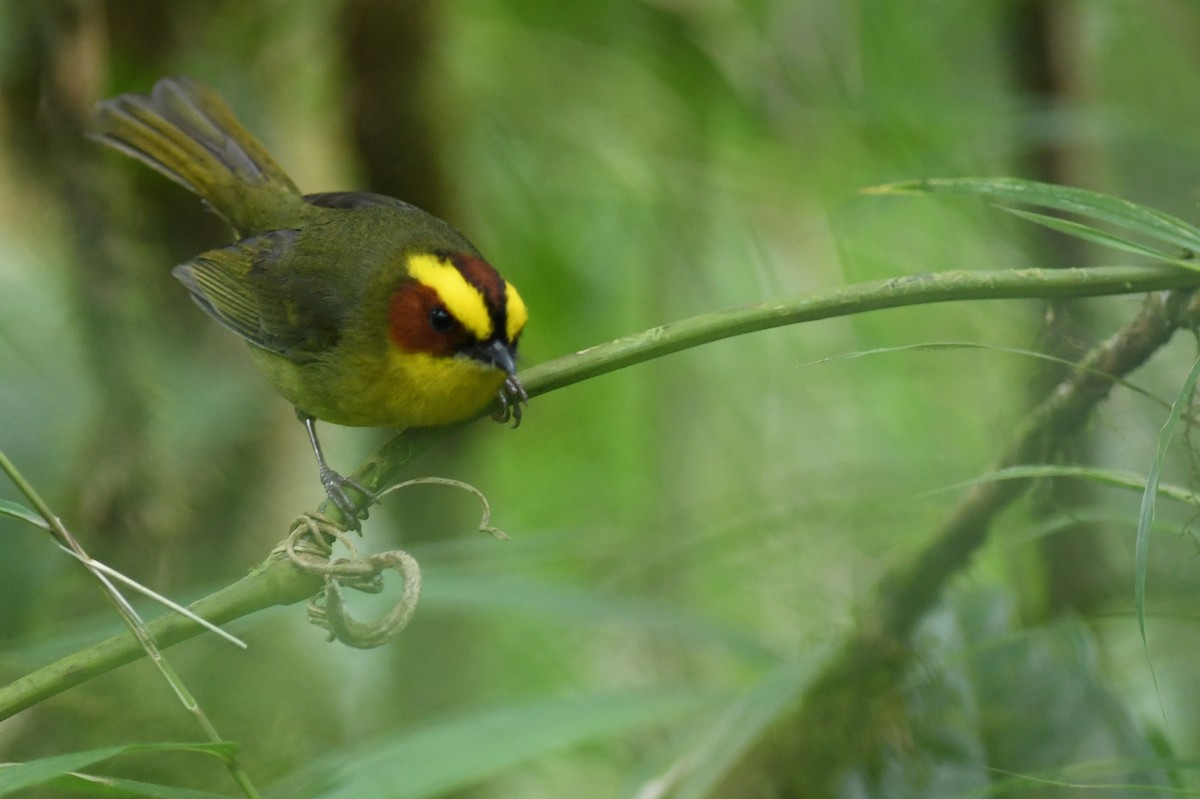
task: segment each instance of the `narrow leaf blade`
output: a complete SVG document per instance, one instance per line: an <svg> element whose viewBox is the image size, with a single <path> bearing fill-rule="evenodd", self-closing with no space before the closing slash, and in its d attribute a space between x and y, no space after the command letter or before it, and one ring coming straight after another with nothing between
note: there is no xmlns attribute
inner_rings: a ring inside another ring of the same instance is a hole
<svg viewBox="0 0 1200 799"><path fill-rule="evenodd" d="M1200 263L1175 256L1141 244L1130 239L1070 220L1045 214L1020 209L1003 207L1004 210L1019 217L1053 230L1087 241L1118 250L1173 264L1194 271L1200 270Z"/></svg>
<svg viewBox="0 0 1200 799"><path fill-rule="evenodd" d="M822 648L801 658L781 663L750 691L730 704L713 722L694 745L653 781L656 788L674 799L701 799L712 796L733 769L779 718L791 711L816 671L827 660L828 649Z"/></svg>
<svg viewBox="0 0 1200 799"><path fill-rule="evenodd" d="M71 796L87 796L120 797L124 799L230 799L227 795L191 789L104 776L71 773L53 781L50 786L69 791Z"/></svg>
<svg viewBox="0 0 1200 799"><path fill-rule="evenodd" d="M0 516L5 516L29 523L45 530L50 530L49 524L36 512L18 503L0 499Z"/></svg>
<svg viewBox="0 0 1200 799"><path fill-rule="evenodd" d="M1144 493L1147 485L1147 477L1136 472L1074 465L1058 465L1032 464L1009 467L984 474L974 479L938 488L927 493L933 494L965 488L976 484L999 480L1022 479L1076 478L1087 480L1101 485ZM1200 494L1184 486L1172 484L1164 484L1160 481L1155 485L1156 495L1195 507L1200 507Z"/></svg>
<svg viewBox="0 0 1200 799"><path fill-rule="evenodd" d="M20 763L0 764L0 796L7 796L19 790L45 784L115 757L132 753L165 751L202 753L225 759L236 749L232 744L139 744L103 748L59 755Z"/></svg>
<svg viewBox="0 0 1200 799"><path fill-rule="evenodd" d="M395 799L432 799L496 776L518 763L592 740L612 739L666 723L711 705L711 697L687 690L663 689L620 694L567 698L507 706L454 719L376 741L352 754L340 753L317 762L272 788L271 795L317 799L334 799L386 795Z"/></svg>
<svg viewBox="0 0 1200 799"><path fill-rule="evenodd" d="M1200 372L1200 358L1197 358L1160 432L1155 456L1148 474L1142 500L1135 543L1135 609L1144 648L1147 644L1145 628L1145 601L1146 577L1151 528L1153 523L1155 502L1166 452L1176 427L1185 409L1191 401Z"/></svg>
<svg viewBox="0 0 1200 799"><path fill-rule="evenodd" d="M1190 251L1200 251L1200 229L1174 216L1115 197L1083 189L1009 177L958 178L905 181L863 189L866 194L913 194L946 193L981 196L1000 203L1013 203L1074 213L1121 227L1154 240Z"/></svg>

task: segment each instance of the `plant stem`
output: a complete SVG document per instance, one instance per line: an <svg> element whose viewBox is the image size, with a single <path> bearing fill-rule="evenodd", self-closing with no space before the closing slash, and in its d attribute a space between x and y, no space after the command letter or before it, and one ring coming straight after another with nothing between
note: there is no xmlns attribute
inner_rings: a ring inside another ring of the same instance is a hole
<svg viewBox="0 0 1200 799"><path fill-rule="evenodd" d="M163 656L153 635L106 575L94 568L90 557L53 511L2 450L0 450L0 468L33 506L49 526L50 533L62 545L77 555L85 567L99 582L106 597L130 631L130 636L136 644L135 655L138 650L145 653L153 662L187 710L191 713L206 736L214 743L224 743L224 740L176 671ZM231 776L249 799L260 799L260 795L234 755L230 755L223 760Z"/></svg>
<svg viewBox="0 0 1200 799"><path fill-rule="evenodd" d="M770 328L888 308L963 300L1097 296L1196 286L1200 279L1195 273L1171 266L985 271L955 271L874 281L824 292L707 313L634 334L541 364L521 373L524 384L531 397L603 374L710 342ZM133 635L120 635L94 645L33 672L0 689L0 719L138 657L141 651ZM301 572L279 556L270 557L248 577L191 605L191 609L210 621L221 624L276 604L290 604L307 598L318 590L320 581ZM392 482L403 466L422 450L458 426L434 429L417 429L401 432L365 461L354 477L374 490ZM166 647L201 633L204 628L176 614L169 614L147 625L160 646Z"/></svg>
<svg viewBox="0 0 1200 799"><path fill-rule="evenodd" d="M875 598L859 614L858 628L846 639L840 652L808 686L798 706L780 716L768 741L765 737L744 761L745 768L763 770L764 757L774 764L765 771L777 776L777 788L789 796L829 796L848 770L877 762L892 741L908 733L900 730L898 687L915 656L910 642L918 625L938 602L946 585L968 564L973 554L986 543L993 521L1034 483L1033 478L979 482L970 486L925 547L913 558L893 568L878 581ZM1133 321L1085 355L1079 368L1048 389L1040 404L1018 426L1008 447L991 466L990 472L1049 460L1064 447L1115 385L1112 378L1124 376L1144 363L1180 329L1200 324L1200 307L1191 291L1174 291L1153 295Z"/></svg>
<svg viewBox="0 0 1200 799"><path fill-rule="evenodd" d="M898 307L967 300L1076 297L1139 293L1200 285L1200 275L1177 267L1148 266L978 271L963 270L899 277L856 284L827 291L706 313L656 327L538 365L522 372L521 379L531 397L615 370L711 342L776 327Z"/></svg>
<svg viewBox="0 0 1200 799"><path fill-rule="evenodd" d="M138 659L145 653L134 634L125 633L104 640L31 672L0 688L0 721L62 691ZM192 611L213 623L224 624L278 604L291 604L308 598L320 589L322 581L300 571L284 558L274 555L250 575L190 605ZM202 626L178 614L169 613L146 624L160 648L165 648L205 632Z"/></svg>

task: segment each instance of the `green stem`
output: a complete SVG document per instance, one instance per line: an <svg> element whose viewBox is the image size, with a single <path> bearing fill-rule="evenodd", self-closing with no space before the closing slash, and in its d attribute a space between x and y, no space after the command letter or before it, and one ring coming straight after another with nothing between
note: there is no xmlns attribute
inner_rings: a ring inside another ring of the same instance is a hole
<svg viewBox="0 0 1200 799"><path fill-rule="evenodd" d="M61 545L69 548L77 554L86 558L86 553L82 551L58 518L2 450L0 450L0 468L47 524L50 532Z"/></svg>
<svg viewBox="0 0 1200 799"><path fill-rule="evenodd" d="M775 327L896 307L963 300L1071 297L1137 293L1192 286L1200 282L1195 273L1174 267L1152 266L988 271L958 271L880 280L818 293L713 312L658 327L541 364L521 373L530 396L541 394L612 371L717 340ZM0 689L0 719L139 657L142 651L132 635L120 635L92 646L33 672ZM309 597L319 589L321 582L274 555L252 574L191 606L200 615L218 625L276 604L290 604ZM374 489L392 482L403 466L448 429L403 431L367 460L354 476ZM147 625L163 648L201 633L204 628L173 613Z"/></svg>
<svg viewBox="0 0 1200 799"><path fill-rule="evenodd" d="M1195 272L1172 266L1142 266L978 271L962 270L885 279L842 287L825 292L792 297L701 314L627 336L540 364L521 372L522 383L532 397L629 366L720 340L772 328L892 308L965 300L1076 297L1139 293L1200 285L1200 277ZM395 481L405 465L416 455L461 425L440 428L407 430L398 434L364 462L353 477L377 492ZM322 506L322 512L340 519L337 508Z"/></svg>
<svg viewBox="0 0 1200 799"><path fill-rule="evenodd" d="M43 518L52 536L76 554L102 586L104 595L130 630L130 634L122 637L133 645L131 651L134 658L144 653L151 659L172 688L184 706L193 716L210 741L222 744L224 740L178 674L162 654L152 632L146 629L141 620L104 575L90 566L91 560L80 544L2 450L0 450L0 468ZM231 776L249 799L260 799L260 795L235 756L227 756L224 762Z"/></svg>
<svg viewBox="0 0 1200 799"><path fill-rule="evenodd" d="M1024 479L977 482L965 491L930 539L913 557L896 563L878 578L875 594L857 613L858 622L839 650L807 686L799 702L776 717L771 736L763 736L744 761L754 769L775 775L773 787L786 796L825 796L833 794L849 772L868 774L895 739L888 732L894 727L905 675L913 666L915 651L912 642L917 627L941 599L944 589L988 540L995 520L1033 485L1033 475ZM1014 429L1011 441L987 472L1055 460L1087 423L1097 405L1108 396L1116 381L1141 366L1170 341L1177 330L1194 328L1200 319L1200 310L1193 291L1174 291L1153 296L1130 323L1091 350L1076 369L1046 391L1041 401Z"/></svg>
<svg viewBox="0 0 1200 799"><path fill-rule="evenodd" d="M138 659L145 653L134 635L127 633L111 637L29 673L0 688L0 721L64 690ZM220 625L276 605L294 603L308 598L321 589L321 580L298 570L285 559L273 555L263 566L244 578L190 605L190 609L210 622ZM193 637L204 631L202 626L178 614L170 613L148 623L146 627L162 649Z"/></svg>
<svg viewBox="0 0 1200 799"><path fill-rule="evenodd" d="M1182 268L1163 266L976 271L962 270L885 279L847 286L825 292L775 300L703 314L650 329L538 365L522 373L521 378L529 394L534 396L628 366L722 339L787 325L898 307L967 300L1076 297L1138 293L1200 285L1200 275Z"/></svg>

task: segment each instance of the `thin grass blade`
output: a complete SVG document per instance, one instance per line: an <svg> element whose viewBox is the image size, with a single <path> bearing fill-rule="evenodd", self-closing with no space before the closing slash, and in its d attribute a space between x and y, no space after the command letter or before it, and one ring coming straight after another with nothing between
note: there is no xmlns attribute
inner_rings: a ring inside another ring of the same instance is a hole
<svg viewBox="0 0 1200 799"><path fill-rule="evenodd" d="M0 516L4 516L16 519L37 526L44 530L50 530L50 526L42 516L34 511L18 503L6 500L0 500Z"/></svg>
<svg viewBox="0 0 1200 799"><path fill-rule="evenodd" d="M1200 358L1197 358L1160 432L1155 457L1148 473L1142 500L1135 543L1135 609L1144 648L1147 644L1145 626L1145 605L1146 577L1151 528L1153 523L1156 499L1166 452L1178 422L1191 401L1200 372Z"/></svg>
<svg viewBox="0 0 1200 799"><path fill-rule="evenodd" d="M814 366L868 356L913 351L931 351L965 349L980 349L1029 357L1058 364L1109 379L1114 385L1118 385L1146 398L1165 409L1169 408L1170 404L1137 385L1124 379L1074 361L1029 349L996 345L984 343L947 341L948 342L927 342L889 347L883 347L838 354L806 363L802 366Z"/></svg>
<svg viewBox="0 0 1200 799"><path fill-rule="evenodd" d="M803 657L781 663L749 692L732 703L720 713L696 743L656 778L642 785L635 795L635 799L701 799L712 796L733 767L744 759L746 754L773 723L792 709L815 671L826 658L827 651L823 648Z"/></svg>
<svg viewBox="0 0 1200 799"><path fill-rule="evenodd" d="M961 489L978 483L1010 479L1025 479L1076 478L1088 480L1101 485L1144 492L1147 486L1147 476L1131 471L1068 465L1041 465L1035 464L1010 467L991 472L971 480L937 488L925 493L932 494ZM1155 495L1200 508L1200 494L1186 487L1158 482L1155 487Z"/></svg>
<svg viewBox="0 0 1200 799"><path fill-rule="evenodd" d="M66 547L59 546L62 550L88 567L116 580L169 609L191 620L242 649L247 649L248 645L240 639L194 613L189 609L160 594L96 559L82 556ZM113 592L118 596L129 614L137 619L145 627L136 611L113 586Z"/></svg>
<svg viewBox="0 0 1200 799"><path fill-rule="evenodd" d="M957 178L904 181L864 189L861 193L888 195L946 193L981 196L1001 203L1013 203L1068 212L1117 226L1159 242L1191 252L1200 251L1200 229L1174 216L1115 197L1083 189L1009 177Z"/></svg>
<svg viewBox="0 0 1200 799"><path fill-rule="evenodd" d="M188 744L141 744L118 746L65 754L20 763L0 764L0 796L7 796L19 790L46 784L70 774L122 755L151 752L193 752L213 756L225 761L234 754L235 748L232 744L213 744L192 743Z"/></svg>
<svg viewBox="0 0 1200 799"><path fill-rule="evenodd" d="M663 689L628 693L558 699L514 705L476 713L371 742L355 753L340 752L312 764L269 791L268 796L292 799L345 799L385 795L392 799L431 799L461 790L498 775L524 761L594 740L610 741L650 728L678 722L680 716L711 706L713 697L681 689Z"/></svg>
<svg viewBox="0 0 1200 799"><path fill-rule="evenodd" d="M1000 206L1002 210L1034 223L1059 232L1106 247L1135 254L1195 271L1200 270L1200 263L1149 247L1127 238L1067 219L1025 210Z"/></svg>
<svg viewBox="0 0 1200 799"><path fill-rule="evenodd" d="M70 796L86 796L119 797L127 799L230 799L229 795L172 786L90 774L71 773L51 782L50 787L70 792Z"/></svg>

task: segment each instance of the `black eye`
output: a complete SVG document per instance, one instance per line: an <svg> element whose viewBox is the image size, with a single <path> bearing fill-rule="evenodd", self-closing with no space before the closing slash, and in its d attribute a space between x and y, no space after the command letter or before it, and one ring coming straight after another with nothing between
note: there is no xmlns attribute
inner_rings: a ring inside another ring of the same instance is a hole
<svg viewBox="0 0 1200 799"><path fill-rule="evenodd" d="M432 309L429 313L429 320L432 327L435 331L442 333L450 332L454 325L454 317L443 307L439 306Z"/></svg>

